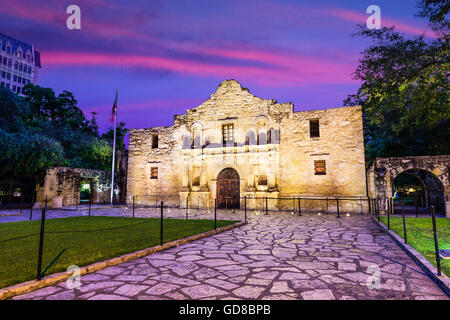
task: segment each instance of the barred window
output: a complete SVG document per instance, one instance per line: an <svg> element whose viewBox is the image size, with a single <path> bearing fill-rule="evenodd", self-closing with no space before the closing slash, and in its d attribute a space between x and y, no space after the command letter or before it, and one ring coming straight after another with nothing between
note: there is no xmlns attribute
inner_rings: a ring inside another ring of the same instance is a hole
<svg viewBox="0 0 450 320"><path fill-rule="evenodd" d="M151 179L158 179L158 167L152 167L151 170Z"/></svg>
<svg viewBox="0 0 450 320"><path fill-rule="evenodd" d="M224 144L233 143L234 141L234 125L232 124L225 124L227 125L223 125L222 129L223 133L223 142Z"/></svg>
<svg viewBox="0 0 450 320"><path fill-rule="evenodd" d="M315 175L326 175L326 161L324 160L315 160L314 163L314 167Z"/></svg>
<svg viewBox="0 0 450 320"><path fill-rule="evenodd" d="M319 120L310 120L310 137L313 138L319 138L320 136L319 124Z"/></svg>

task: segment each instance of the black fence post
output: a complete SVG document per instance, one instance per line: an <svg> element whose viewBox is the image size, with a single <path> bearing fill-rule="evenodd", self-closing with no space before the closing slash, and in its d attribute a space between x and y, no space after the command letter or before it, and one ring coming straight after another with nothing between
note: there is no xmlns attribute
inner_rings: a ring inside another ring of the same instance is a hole
<svg viewBox="0 0 450 320"><path fill-rule="evenodd" d="M163 202L161 202L161 207L160 211L161 215L160 220L160 243L162 247L163 243Z"/></svg>
<svg viewBox="0 0 450 320"><path fill-rule="evenodd" d="M362 198L360 195L360 213L362 216L363 213L363 209Z"/></svg>
<svg viewBox="0 0 450 320"><path fill-rule="evenodd" d="M188 208L189 198L187 195L186 200L186 221L188 218Z"/></svg>
<svg viewBox="0 0 450 320"><path fill-rule="evenodd" d="M392 207L391 198L388 198L388 205L387 220L387 225L389 231L390 229L390 215Z"/></svg>
<svg viewBox="0 0 450 320"><path fill-rule="evenodd" d="M11 207L12 195L12 190L10 190L9 193L8 208L9 211ZM12 186L11 187L12 189Z"/></svg>
<svg viewBox="0 0 450 320"><path fill-rule="evenodd" d="M215 203L214 214L214 228L216 231L217 227L217 199L214 199Z"/></svg>
<svg viewBox="0 0 450 320"><path fill-rule="evenodd" d="M368 207L369 215L372 215L371 203L371 199L372 198L368 197Z"/></svg>
<svg viewBox="0 0 450 320"><path fill-rule="evenodd" d="M337 206L337 217L340 218L339 202L339 201L338 197L336 200Z"/></svg>
<svg viewBox="0 0 450 320"><path fill-rule="evenodd" d="M390 199L389 196L386 200L386 209L388 213L390 209Z"/></svg>
<svg viewBox="0 0 450 320"><path fill-rule="evenodd" d="M391 214L393 215L395 213L394 200L395 199L391 198Z"/></svg>
<svg viewBox="0 0 450 320"><path fill-rule="evenodd" d="M380 205L379 201L380 202L378 198L376 198L376 204L377 218L379 222L380 220Z"/></svg>
<svg viewBox="0 0 450 320"><path fill-rule="evenodd" d="M135 197L133 194L132 203L132 209L133 219L135 216Z"/></svg>
<svg viewBox="0 0 450 320"><path fill-rule="evenodd" d="M404 237L405 243L407 243L407 239L406 222L404 206L404 201L403 199L401 203L402 209L403 225L404 233Z"/></svg>
<svg viewBox="0 0 450 320"><path fill-rule="evenodd" d="M378 219L378 208L377 201L377 197L373 199L374 213L374 217Z"/></svg>
<svg viewBox="0 0 450 320"><path fill-rule="evenodd" d="M32 220L32 216L34 201L34 196L32 196L32 199L30 209L30 216L29 220L31 221Z"/></svg>
<svg viewBox="0 0 450 320"><path fill-rule="evenodd" d="M38 257L37 276L37 280L41 280L42 257L43 251L44 238L45 226L45 217L47 205L45 203L45 207L42 209L41 214L41 224L40 233L39 248Z"/></svg>
<svg viewBox="0 0 450 320"><path fill-rule="evenodd" d="M328 216L328 196L326 196L326 213Z"/></svg>
<svg viewBox="0 0 450 320"><path fill-rule="evenodd" d="M416 219L418 216L418 205L417 196L416 194L414 198L414 203L415 207Z"/></svg>
<svg viewBox="0 0 450 320"><path fill-rule="evenodd" d="M265 210L266 208L265 212L266 211L265 215L268 215L268 199L266 195L265 200L265 204L266 207Z"/></svg>
<svg viewBox="0 0 450 320"><path fill-rule="evenodd" d="M20 209L20 214L22 214L23 206L23 195L21 194Z"/></svg>
<svg viewBox="0 0 450 320"><path fill-rule="evenodd" d="M298 201L298 215L301 216L301 199L299 196Z"/></svg>
<svg viewBox="0 0 450 320"><path fill-rule="evenodd" d="M292 200L293 200L292 204L293 202L293 209L292 214L295 214L295 198L294 196Z"/></svg>
<svg viewBox="0 0 450 320"><path fill-rule="evenodd" d="M89 200L89 213L88 213L90 217L91 215L91 197Z"/></svg>
<svg viewBox="0 0 450 320"><path fill-rule="evenodd" d="M244 198L244 209L245 223L247 220L247 206L246 195Z"/></svg>
<svg viewBox="0 0 450 320"><path fill-rule="evenodd" d="M432 220L433 225L433 229L435 248L435 254L436 262L437 266L438 276L441 276L441 267L440 262L439 249L438 240L436 223L435 214L435 208L432 204L431 208Z"/></svg>

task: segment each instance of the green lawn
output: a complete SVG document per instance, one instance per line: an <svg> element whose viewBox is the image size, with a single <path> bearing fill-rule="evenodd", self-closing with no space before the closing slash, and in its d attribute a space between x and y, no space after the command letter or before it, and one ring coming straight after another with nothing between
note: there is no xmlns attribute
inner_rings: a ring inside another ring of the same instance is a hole
<svg viewBox="0 0 450 320"><path fill-rule="evenodd" d="M45 226L46 234L44 240L42 271L65 249L65 250L50 268L46 271L46 275L57 272L64 271L71 265L83 266L160 244L160 219L90 216L92 217L75 217L47 220ZM0 223L0 288L36 278L39 240L40 221L23 221L23 222ZM208 220L196 220L164 219L164 242L171 241L211 230L214 228L214 221ZM237 221L217 221L217 228L235 223ZM12 238L20 238L10 241L3 241ZM50 233L70 231L69 233ZM106 228L110 230L98 230Z"/></svg>
<svg viewBox="0 0 450 320"><path fill-rule="evenodd" d="M407 242L413 247L435 266L436 264L434 240L432 222L431 217L424 218L406 217ZM439 249L450 249L450 219L442 218L437 218L436 221L438 236ZM390 228L396 233L404 240L403 221L401 217L390 217ZM441 266L442 272L448 276L450 276L450 260L441 260ZM387 217L380 217L380 219L387 227Z"/></svg>

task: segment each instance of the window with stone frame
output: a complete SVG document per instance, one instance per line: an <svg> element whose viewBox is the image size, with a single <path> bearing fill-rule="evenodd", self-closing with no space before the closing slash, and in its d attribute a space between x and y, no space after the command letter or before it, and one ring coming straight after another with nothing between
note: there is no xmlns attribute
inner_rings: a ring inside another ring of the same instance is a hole
<svg viewBox="0 0 450 320"><path fill-rule="evenodd" d="M234 125L232 124L226 124L222 126L223 140L223 144L227 144L234 143Z"/></svg>
<svg viewBox="0 0 450 320"><path fill-rule="evenodd" d="M151 179L158 179L158 167L152 167L151 170Z"/></svg>
<svg viewBox="0 0 450 320"><path fill-rule="evenodd" d="M314 163L314 174L317 175L326 175L326 161L324 160L315 160Z"/></svg>
<svg viewBox="0 0 450 320"><path fill-rule="evenodd" d="M317 119L311 119L313 120L309 120L310 124L310 138L318 138L320 137L320 133L319 120Z"/></svg>

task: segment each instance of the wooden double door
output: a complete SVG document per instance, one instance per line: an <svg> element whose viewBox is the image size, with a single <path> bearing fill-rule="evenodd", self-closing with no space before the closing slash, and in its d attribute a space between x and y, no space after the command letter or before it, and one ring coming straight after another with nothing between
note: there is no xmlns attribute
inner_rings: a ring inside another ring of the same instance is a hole
<svg viewBox="0 0 450 320"><path fill-rule="evenodd" d="M221 171L218 176L217 183L217 204L218 208L240 208L240 181L238 173L234 169L230 168L226 168Z"/></svg>

